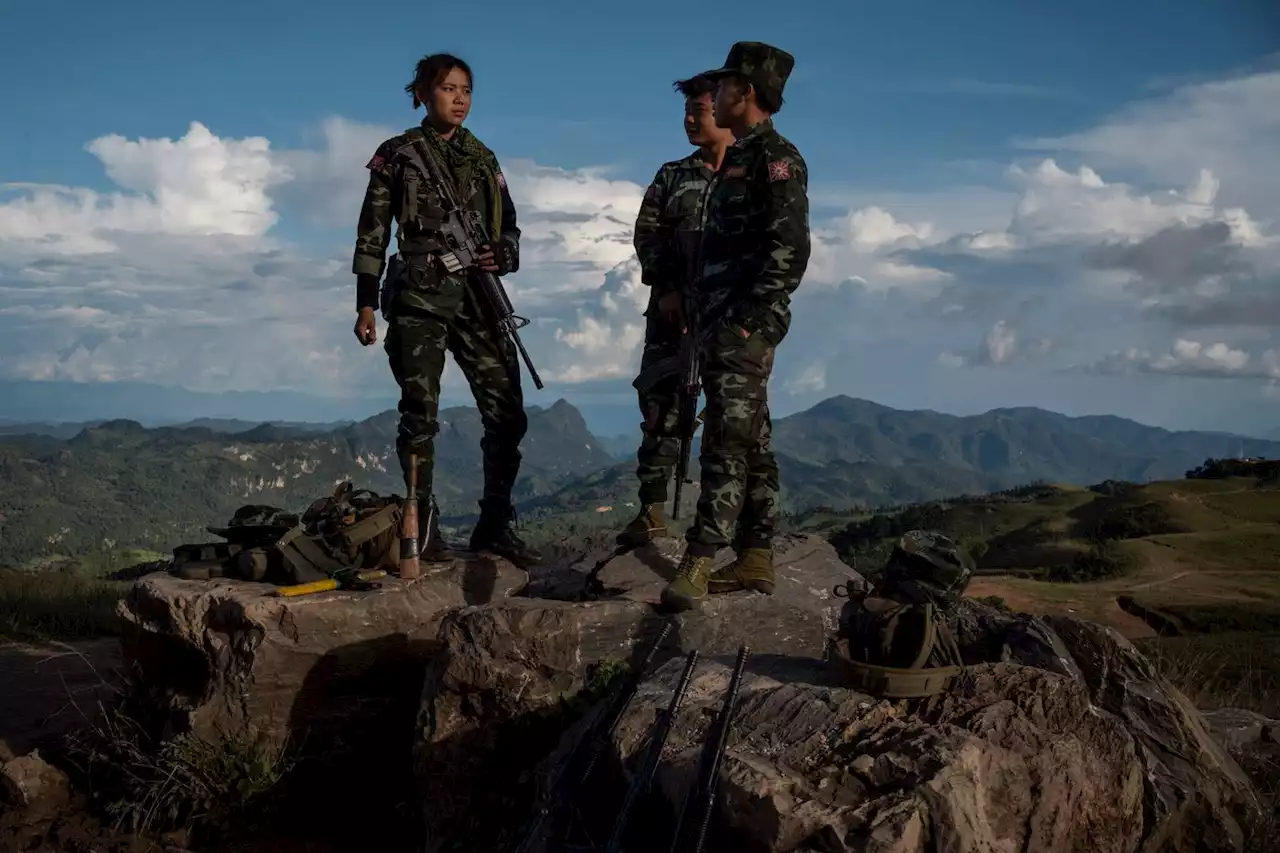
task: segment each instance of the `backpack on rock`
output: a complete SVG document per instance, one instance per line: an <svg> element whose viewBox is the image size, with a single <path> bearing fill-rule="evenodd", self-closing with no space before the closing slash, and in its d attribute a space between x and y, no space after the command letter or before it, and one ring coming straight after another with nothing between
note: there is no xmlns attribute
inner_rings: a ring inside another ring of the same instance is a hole
<svg viewBox="0 0 1280 853"><path fill-rule="evenodd" d="M839 632L828 640L828 663L839 682L874 696L893 699L930 697L948 689L964 665L959 650L945 619L946 612L961 598L975 570L972 559L951 539L936 532L917 530L904 534L894 548L880 577L865 598L852 598L842 611Z"/></svg>
<svg viewBox="0 0 1280 853"><path fill-rule="evenodd" d="M399 496L382 497L369 490L355 490L350 481L343 481L329 497L317 500L300 516L266 505L247 505L238 509L225 528L208 527L209 531L223 537L228 542L179 546L174 549L173 573L191 579L230 578L287 585L309 583L331 577L336 572L347 569L395 568L398 564L401 503Z"/></svg>

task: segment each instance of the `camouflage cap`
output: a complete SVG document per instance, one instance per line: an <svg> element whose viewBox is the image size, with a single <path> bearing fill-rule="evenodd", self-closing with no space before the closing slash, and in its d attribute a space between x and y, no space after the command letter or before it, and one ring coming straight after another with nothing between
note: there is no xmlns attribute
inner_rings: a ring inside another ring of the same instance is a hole
<svg viewBox="0 0 1280 853"><path fill-rule="evenodd" d="M880 591L885 597L910 603L930 603L944 607L954 603L962 596L972 576L975 566L972 558L949 537L933 531L912 530L902 536L890 555L881 578Z"/></svg>
<svg viewBox="0 0 1280 853"><path fill-rule="evenodd" d="M780 100L787 80L794 67L795 59L791 54L779 48L760 42L737 42L731 47L723 67L705 72L705 76L715 79L737 74L749 81L761 94L773 94L776 100Z"/></svg>

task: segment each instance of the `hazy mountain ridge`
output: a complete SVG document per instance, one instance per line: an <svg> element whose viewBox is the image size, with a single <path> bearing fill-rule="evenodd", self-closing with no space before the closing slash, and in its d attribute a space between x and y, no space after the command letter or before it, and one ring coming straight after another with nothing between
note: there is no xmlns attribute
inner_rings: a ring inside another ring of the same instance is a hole
<svg viewBox="0 0 1280 853"><path fill-rule="evenodd" d="M225 420L147 429L135 421L107 421L82 429L70 438L36 434L0 438L0 563L19 562L51 553L78 554L104 548L104 540L165 550L182 541L210 538L203 527L225 519L241 504L262 502L299 510L346 478L384 494L404 491L394 448L398 414L390 411L328 430L297 423L265 423L229 434ZM1088 485L1105 479L1176 479L1208 457L1244 455L1280 457L1280 443L1216 433L1174 432L1108 416L1074 418L1035 408L1003 409L966 417L923 411L903 411L848 397L833 397L810 409L775 421L774 434L786 508L877 506L991 491L1039 480ZM615 515L594 513L598 506L614 506L620 515L636 494L635 460L613 457L590 432L580 410L562 400L546 408L529 406L529 429L522 447L524 460L515 495L523 519L540 519L584 513L608 523L622 523ZM482 489L481 422L474 407L442 409L436 448L436 494L444 515L461 520L473 514ZM684 506L692 508L698 488L687 486ZM698 477L696 441L691 476Z"/></svg>

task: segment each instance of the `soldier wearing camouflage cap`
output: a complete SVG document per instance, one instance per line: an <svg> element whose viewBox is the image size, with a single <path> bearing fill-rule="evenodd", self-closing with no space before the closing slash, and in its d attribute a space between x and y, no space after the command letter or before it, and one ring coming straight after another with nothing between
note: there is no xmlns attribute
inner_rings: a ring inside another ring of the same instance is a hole
<svg viewBox="0 0 1280 853"><path fill-rule="evenodd" d="M353 332L364 347L377 341L375 310L381 302L389 327L384 346L401 393L397 451L407 479L410 456L417 456L419 493L431 495L440 387L446 352L451 352L470 385L482 419L484 490L479 519L471 537L471 550L488 550L524 567L540 561L540 555L521 540L512 527L514 512L511 499L522 457L518 447L528 429L515 348L488 320L475 284L465 271L449 273L441 256L448 250L440 229L445 212L444 196L424 163L428 157L439 163L460 204L471 206L485 223L490 242L481 248L480 267L501 277L519 269L520 227L504 175L493 152L463 125L471 109L473 74L466 62L449 54L433 54L420 60L406 89L415 107L425 106L427 115L420 125L382 143L368 163L369 181L359 219L352 271L357 275L357 321ZM434 514L425 558L444 558ZM398 251L394 274L384 258L395 222ZM380 279L385 269L388 277L380 293Z"/></svg>
<svg viewBox="0 0 1280 853"><path fill-rule="evenodd" d="M684 304L694 277L706 190L733 139L731 132L714 124L715 80L702 74L676 82L672 87L684 97L684 127L687 139L696 149L686 157L662 164L645 193L635 224L634 242L644 284L651 286L640 374L661 362L678 358L685 327ZM640 545L667 532L663 510L679 452L678 417L679 376L672 374L648 388L638 389L642 420L642 440L637 452L640 510L617 537L620 545Z"/></svg>
<svg viewBox="0 0 1280 853"><path fill-rule="evenodd" d="M669 609L686 610L710 593L747 588L770 594L774 586L772 545L779 499L779 474L772 450L767 388L776 349L790 329L790 298L801 282L810 256L806 163L794 145L775 130L772 116L782 108L784 86L794 66L794 57L781 49L759 42L734 43L723 67L706 73L718 82L714 111L717 125L731 129L736 140L710 184L704 209L699 274L693 293L703 325L703 378L706 406L700 461L701 489L695 520L686 535L687 546L674 581L663 590L663 602ZM710 564L718 549L732 545L738 553L735 562L711 577Z"/></svg>

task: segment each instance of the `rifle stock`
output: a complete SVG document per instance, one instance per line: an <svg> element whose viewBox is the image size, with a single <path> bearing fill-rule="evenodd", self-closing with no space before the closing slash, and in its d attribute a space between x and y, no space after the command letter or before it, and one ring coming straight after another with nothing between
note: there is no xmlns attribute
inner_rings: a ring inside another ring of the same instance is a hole
<svg viewBox="0 0 1280 853"><path fill-rule="evenodd" d="M530 321L515 314L512 304L497 276L478 267L479 246L493 243L498 237L486 238L477 212L461 206L455 198L451 184L444 176L430 151L415 143L409 149L410 157L438 187L447 209L440 231L449 250L440 257L449 272L454 273L469 269L473 270L481 290L481 295L494 319L498 332L512 341L525 365L536 388L542 390L544 385L518 333Z"/></svg>

